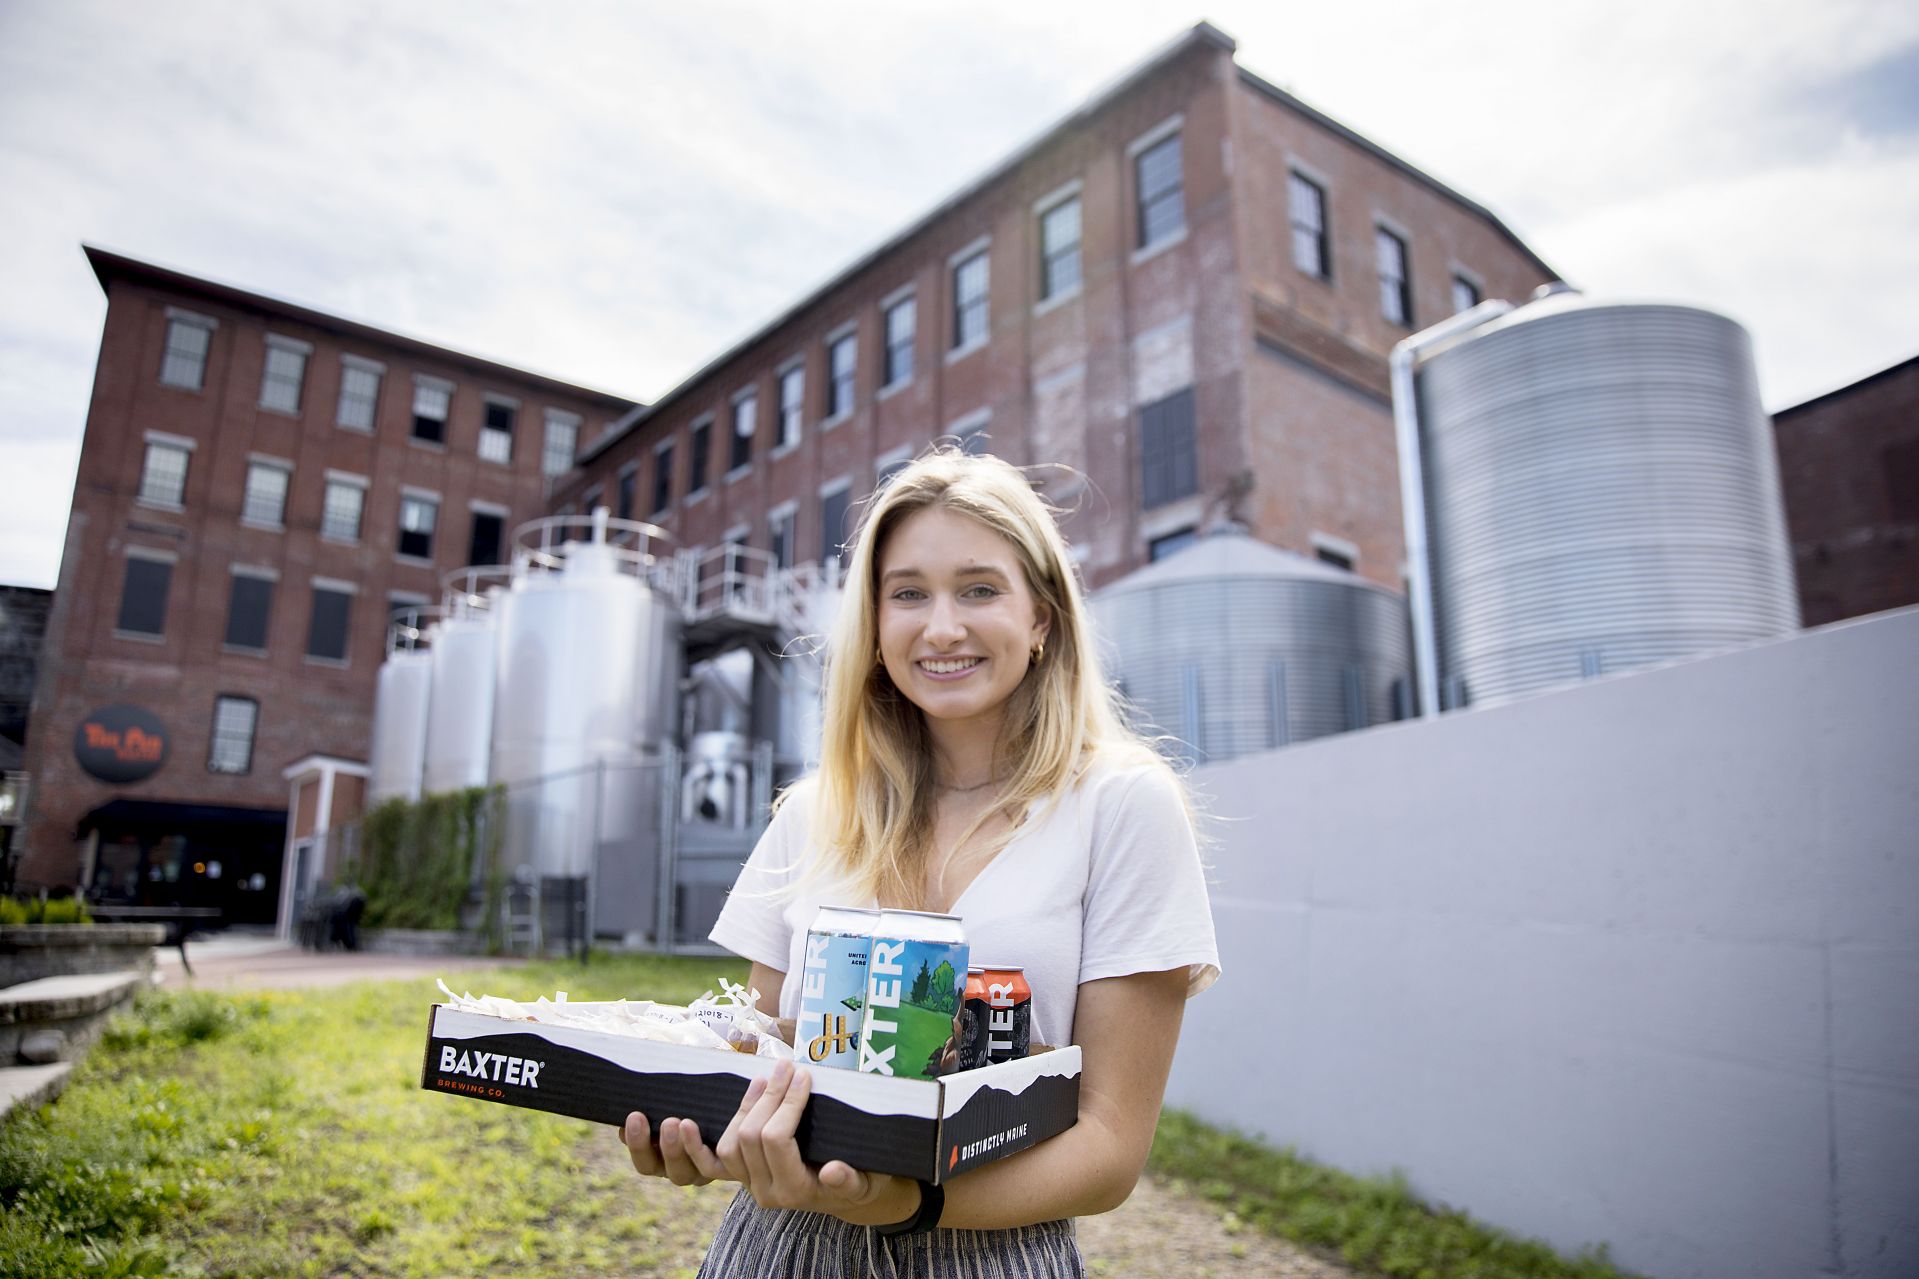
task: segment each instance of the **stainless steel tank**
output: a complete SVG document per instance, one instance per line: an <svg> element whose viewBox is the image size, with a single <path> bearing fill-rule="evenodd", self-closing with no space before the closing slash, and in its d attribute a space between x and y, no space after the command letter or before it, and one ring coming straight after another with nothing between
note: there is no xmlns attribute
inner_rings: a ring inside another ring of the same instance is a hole
<svg viewBox="0 0 1919 1279"><path fill-rule="evenodd" d="M1410 664L1406 611L1401 597L1348 571L1263 544L1237 530L1203 537L1186 549L1107 585L1092 596L1091 604L1109 661L1108 678L1116 678L1150 730L1173 736L1199 763L1220 760L1394 719L1396 683L1403 686Z"/></svg>
<svg viewBox="0 0 1919 1279"><path fill-rule="evenodd" d="M446 614L432 629L428 646L431 657L432 687L427 719L423 787L428 794L486 786L489 776L497 650L496 617L490 604L504 593L505 570L461 570L448 584Z"/></svg>
<svg viewBox="0 0 1919 1279"><path fill-rule="evenodd" d="M1556 685L1684 658L1792 632L1800 622L1775 452L1759 397L1748 334L1724 315L1679 305L1600 303L1562 292L1510 312L1432 350L1415 372L1440 688L1446 705L1497 703Z"/></svg>
<svg viewBox="0 0 1919 1279"><path fill-rule="evenodd" d="M425 610L411 610L394 618L388 630L386 659L377 673L367 801L370 806L395 797L416 802L421 795L432 684L432 654L426 647L428 618Z"/></svg>

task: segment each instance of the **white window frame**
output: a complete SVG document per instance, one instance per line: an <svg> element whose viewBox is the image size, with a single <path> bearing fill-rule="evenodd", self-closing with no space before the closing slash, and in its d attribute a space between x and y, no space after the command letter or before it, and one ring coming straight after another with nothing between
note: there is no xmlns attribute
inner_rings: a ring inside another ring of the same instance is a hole
<svg viewBox="0 0 1919 1279"><path fill-rule="evenodd" d="M407 420L408 441L413 445L431 450L444 451L446 447L446 438L450 431L452 403L458 384L449 379L416 372L413 376L414 393L410 398ZM445 415L440 419L441 439L429 440L416 435L415 426L418 416L419 395L422 390L442 392L446 398Z"/></svg>
<svg viewBox="0 0 1919 1279"><path fill-rule="evenodd" d="M1083 294L1085 259L1083 179L1075 178L1033 202L1032 213L1036 247L1038 251L1037 276L1039 296L1033 308L1034 316L1044 314ZM1079 261L1080 277L1072 286L1052 295L1046 295L1046 251L1044 233L1046 216L1070 200L1079 200L1081 207L1081 227L1077 250Z"/></svg>
<svg viewBox="0 0 1919 1279"><path fill-rule="evenodd" d="M909 349L912 353L913 368L905 377L886 382L875 394L876 401L888 398L912 385L918 376L919 309L917 302L917 282L910 282L882 298L879 303L880 364L878 372L881 378L888 377L892 347L889 316L901 304L911 301L914 307L914 329Z"/></svg>
<svg viewBox="0 0 1919 1279"><path fill-rule="evenodd" d="M344 352L340 358L342 372L339 392L336 398L335 426L339 428L369 435L374 433L378 422L379 399L384 388L386 369L385 363ZM365 425L345 420L344 413L347 402L348 371L366 374L374 378L373 398L368 412L369 420Z"/></svg>
<svg viewBox="0 0 1919 1279"><path fill-rule="evenodd" d="M515 438L519 433L521 404L517 398L490 391L482 393L482 415L476 453L480 460L501 466L512 467L514 459L513 454ZM505 431L489 426L486 420L487 410L496 406L505 408L511 411L513 418L513 426ZM489 455L489 441L505 436L505 457L494 457Z"/></svg>
<svg viewBox="0 0 1919 1279"><path fill-rule="evenodd" d="M1401 299L1405 308L1405 316L1398 318L1387 315L1383 306L1379 308L1380 317L1389 323L1411 330L1414 326L1415 304L1415 292L1411 260L1412 236L1404 225L1386 215L1375 211L1373 221L1375 233L1372 258L1376 283L1383 286L1384 278L1379 271L1379 234L1383 232L1393 237L1399 244L1401 253Z"/></svg>
<svg viewBox="0 0 1919 1279"><path fill-rule="evenodd" d="M251 774L257 749L257 740L260 717L260 698L234 693L216 693L213 715L209 730L207 768L209 772L224 776L245 776ZM215 767L220 743L221 708L226 703L251 705L252 717L247 729L246 740L246 755L239 767Z"/></svg>
<svg viewBox="0 0 1919 1279"><path fill-rule="evenodd" d="M260 390L257 407L261 410L295 418L301 416L305 397L305 385L309 372L314 348L312 343L267 331L265 335L265 357L263 361ZM300 359L299 375L294 388L294 404L290 407L268 402L267 391L275 351L296 356Z"/></svg>
<svg viewBox="0 0 1919 1279"><path fill-rule="evenodd" d="M546 406L543 413L544 431L541 448L541 466L544 477L550 481L574 469L580 446L580 437L584 422L581 414ZM567 451L565 467L557 470L553 468L553 438L556 428L568 428L572 429L572 446Z"/></svg>
<svg viewBox="0 0 1919 1279"><path fill-rule="evenodd" d="M1126 178L1134 222L1138 222L1140 211L1140 192L1138 188L1138 159L1140 155L1184 128L1184 113L1179 111L1134 139L1126 149ZM1185 161L1188 151L1181 140L1181 175L1182 225L1179 231L1147 245L1135 244L1129 256L1129 264L1137 265L1185 241L1191 231L1190 202L1187 198L1185 178ZM1135 237L1144 227L1134 226Z"/></svg>
<svg viewBox="0 0 1919 1279"><path fill-rule="evenodd" d="M1457 301L1450 296L1457 282L1466 283L1475 290L1481 303L1487 300L1487 288L1483 275L1455 261L1449 263L1448 287L1449 293L1449 303ZM1458 314L1463 312L1453 311Z"/></svg>
<svg viewBox="0 0 1919 1279"><path fill-rule="evenodd" d="M829 430L850 418L855 410L858 400L857 384L859 365L857 319L845 322L828 332L822 342L825 369L826 415L819 424L820 431ZM832 404L837 378L834 362L834 352L841 342L850 342L852 354L850 373L851 386L845 407L835 411Z"/></svg>
<svg viewBox="0 0 1919 1279"><path fill-rule="evenodd" d="M146 430L143 434L143 450L140 476L135 489L135 504L147 508L175 513L184 513L186 488L191 478L193 457L198 443L192 438L154 430ZM187 460L180 483L180 500L176 503L146 496L148 469L153 446L171 448L185 452Z"/></svg>
<svg viewBox="0 0 1919 1279"><path fill-rule="evenodd" d="M945 291L948 296L947 317L955 321L955 336L957 336L958 302L957 273L959 267L977 256L984 256L986 261L986 285L984 293L986 312L986 321L980 335L964 345L948 346L943 358L944 364L949 366L990 344L992 332L991 295L992 282L991 235L987 234L979 237L948 256L946 267Z"/></svg>
<svg viewBox="0 0 1919 1279"><path fill-rule="evenodd" d="M798 448L804 437L806 381L806 362L803 354L792 357L776 370L776 419L778 423L777 438L769 457L775 459L782 457ZM797 403L789 410L785 397L788 377L794 373L799 375ZM789 439L787 432L789 422L794 427Z"/></svg>
<svg viewBox="0 0 1919 1279"><path fill-rule="evenodd" d="M291 460L259 453L249 453L243 486L240 521L243 526L263 531L284 532L286 525L286 510L290 502L294 464ZM281 472L285 484L280 496L278 520L270 521L250 515L248 508L253 496L253 477L256 468Z"/></svg>
<svg viewBox="0 0 1919 1279"><path fill-rule="evenodd" d="M1288 182L1286 207L1287 219L1287 258L1296 275L1330 286L1335 278L1333 229L1331 223L1332 184L1325 173L1289 153L1285 158ZM1299 267L1293 251L1294 213L1291 201L1291 179L1295 175L1318 189L1320 197L1320 231L1324 261L1324 273L1312 274Z"/></svg>
<svg viewBox="0 0 1919 1279"><path fill-rule="evenodd" d="M441 494L432 490L403 485L401 489L401 502L395 527L396 537L395 559L399 562L415 566L432 567L436 561L433 553L438 551L440 543L439 518L444 502ZM434 511L433 526L428 535L430 540L428 556L412 555L399 549L398 538L407 531L404 524L406 503L409 499L431 505Z"/></svg>
<svg viewBox="0 0 1919 1279"><path fill-rule="evenodd" d="M365 528L367 497L370 487L370 480L365 476L328 468L324 473L324 484L319 537L324 541L338 545L357 545L362 541ZM359 489L360 493L360 505L355 534L350 539L327 531L327 495L335 485L342 487Z"/></svg>
<svg viewBox="0 0 1919 1279"><path fill-rule="evenodd" d="M212 317L169 305L165 310L167 329L163 334L162 363L159 380L163 386L199 393L204 391L207 367L210 360L212 337L219 327L219 321ZM175 323L203 329L207 335L207 349L201 354L197 380L192 386L166 377L171 346L172 327Z"/></svg>

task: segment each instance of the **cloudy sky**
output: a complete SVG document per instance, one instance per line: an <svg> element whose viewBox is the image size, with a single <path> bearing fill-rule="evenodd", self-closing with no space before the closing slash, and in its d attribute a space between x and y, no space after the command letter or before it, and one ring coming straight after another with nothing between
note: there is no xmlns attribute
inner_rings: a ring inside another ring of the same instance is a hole
<svg viewBox="0 0 1919 1279"><path fill-rule="evenodd" d="M0 0L0 583L54 584L105 304L80 250L82 241L594 387L649 400L1024 143L1203 16L1238 40L1240 62L1491 208L1565 277L1596 295L1693 301L1729 313L1753 331L1765 404L1780 409L1919 353L1919 7L1906 0L1361 0L1348 4L1221 0L1190 10L1118 0L1029 3L734 3L287 0Z"/></svg>

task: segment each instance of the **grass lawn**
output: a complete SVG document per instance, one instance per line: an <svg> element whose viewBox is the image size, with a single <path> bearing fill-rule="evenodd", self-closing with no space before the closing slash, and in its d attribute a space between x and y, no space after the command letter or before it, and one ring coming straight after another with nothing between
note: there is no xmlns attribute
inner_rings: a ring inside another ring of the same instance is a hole
<svg viewBox="0 0 1919 1279"><path fill-rule="evenodd" d="M430 981L411 981L297 992L145 994L91 1052L58 1102L0 1124L0 1276L244 1276L691 1275L733 1187L682 1189L634 1175L612 1129L551 1115L427 1092L419 1088L427 1006L440 996ZM1161 1123L1152 1166L1217 1204L1228 1230L1259 1229L1342 1257L1359 1272L1414 1279L1617 1279L1600 1256L1572 1260L1415 1201L1400 1181L1361 1181L1169 1112ZM453 989L529 999L563 989L574 999L649 997L683 1003L725 978L745 980L745 966L734 961L621 956L576 963L446 973Z"/></svg>

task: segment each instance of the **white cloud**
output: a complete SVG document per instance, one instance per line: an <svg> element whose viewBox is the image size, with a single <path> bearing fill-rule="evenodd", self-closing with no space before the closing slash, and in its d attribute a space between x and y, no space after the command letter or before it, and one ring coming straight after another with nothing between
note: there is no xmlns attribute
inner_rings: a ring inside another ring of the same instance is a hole
<svg viewBox="0 0 1919 1279"><path fill-rule="evenodd" d="M651 399L984 171L1177 34L1180 20L1144 0L1024 6L836 0L835 4L559 5L183 0L158 7L77 0L0 11L0 388L0 473L63 494L84 419L104 304L77 248L81 240L583 383ZM1566 0L1547 9L1518 0L1306 6L1219 0L1207 16L1239 40L1241 61L1500 213L1553 264L1595 292L1685 296L1731 313L1754 328L1768 402L1818 391L1911 353L1916 338L1898 300L1919 293L1910 131L1845 143L1848 77L1919 40L1919 8L1892 0L1692 0L1660 6ZM51 581L65 508L8 515L0 580Z"/></svg>

